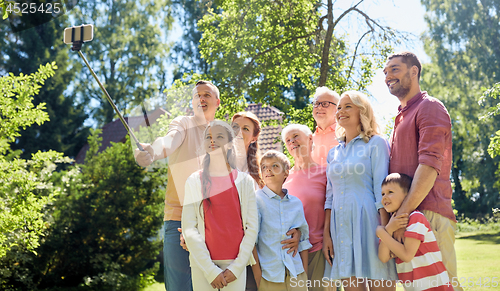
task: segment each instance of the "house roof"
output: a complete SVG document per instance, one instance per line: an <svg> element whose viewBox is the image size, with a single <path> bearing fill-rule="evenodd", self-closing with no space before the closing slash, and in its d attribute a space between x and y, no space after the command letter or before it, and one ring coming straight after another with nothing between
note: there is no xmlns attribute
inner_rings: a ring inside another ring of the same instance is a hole
<svg viewBox="0 0 500 291"><path fill-rule="evenodd" d="M280 136L282 128L280 125L274 126L269 125L263 127L259 136L258 142L261 155L269 150L275 150L283 152ZM265 123L266 121L275 120L279 121L281 124L283 112L276 108L272 106L264 106L263 107L261 103L257 104L250 104L245 110L250 111L258 117L260 121Z"/></svg>
<svg viewBox="0 0 500 291"><path fill-rule="evenodd" d="M102 142L98 152L101 152L110 146L111 142L125 142L126 138L127 132L125 128L120 119L116 119L102 127L102 132L99 136L102 138ZM159 108L151 112L147 113L147 119L143 116L123 117L129 126L131 128L135 130L141 127L148 126L147 122L148 123L152 123L156 121L159 117L168 112L161 108ZM89 144L85 144L81 149L75 158L75 162L78 163L83 164L85 159L86 153L89 148Z"/></svg>
<svg viewBox="0 0 500 291"><path fill-rule="evenodd" d="M282 144L280 139L280 135L282 128L280 125L276 126L266 125L268 126L263 126L258 141L261 155L269 150L275 150L283 152ZM110 146L111 142L125 142L126 138L127 132L119 118L102 127L102 132L99 137L102 137L102 143L98 151L101 152ZM283 112L272 106L264 106L260 103L258 104L249 104L246 110L252 112L258 117L260 121L266 123L265 121L276 120L281 123ZM147 126L144 116L135 116L124 118L131 128L135 130L143 126ZM161 108L159 108L147 114L149 123L153 123L162 115L168 112ZM81 149L75 159L76 163L84 164L86 153L90 147L86 143Z"/></svg>

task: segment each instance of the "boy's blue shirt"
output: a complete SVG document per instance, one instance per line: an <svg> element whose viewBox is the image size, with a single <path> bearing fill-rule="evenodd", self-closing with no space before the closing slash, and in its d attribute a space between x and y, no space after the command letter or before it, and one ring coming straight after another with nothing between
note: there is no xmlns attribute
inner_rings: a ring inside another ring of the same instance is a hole
<svg viewBox="0 0 500 291"><path fill-rule="evenodd" d="M286 234L290 229L297 228L301 231L298 252L312 248L308 239L309 235L309 229L304 214L302 202L296 197L288 194L288 190L282 189L285 194L283 199L266 186L256 192L256 198L258 210L258 215L259 231L257 241L257 247L263 278L271 282L284 282L285 278L285 268L289 270L291 276L295 277L304 271L300 255L298 253L294 258L292 254L287 254L287 249L283 250L281 241L290 238Z"/></svg>

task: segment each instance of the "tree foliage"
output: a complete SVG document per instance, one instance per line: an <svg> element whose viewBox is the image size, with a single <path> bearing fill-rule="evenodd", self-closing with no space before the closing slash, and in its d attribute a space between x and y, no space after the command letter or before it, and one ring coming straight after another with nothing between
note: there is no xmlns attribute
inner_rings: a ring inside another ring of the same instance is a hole
<svg viewBox="0 0 500 291"><path fill-rule="evenodd" d="M10 145L20 133L20 129L28 127L35 123L41 124L48 119L47 113L43 111L44 104L33 105L33 99L47 79L55 74L56 65L52 63L41 66L37 72L29 75L16 76L12 73L0 78L0 211L0 257L4 256L8 251L15 250L34 252L39 244L39 238L46 226L44 222L44 207L55 198L58 192L52 188L48 180L55 167L53 162L62 160L62 154L52 151L35 153L31 160L20 159L17 154L10 149Z"/></svg>
<svg viewBox="0 0 500 291"><path fill-rule="evenodd" d="M70 70L69 65L68 46L62 42L64 29L68 24L67 15L62 15L54 19L51 14L37 13L28 17L25 13L17 25L18 32L14 32L9 25L9 21L0 22L0 72L8 72L29 74L36 72L39 66L46 63L55 61L59 68L34 97L33 104L45 104L45 110L49 118L46 122L29 127L22 131L20 135L16 137L17 141L12 147L23 151L22 157L28 159L39 150L46 151L55 150L73 158L85 142L89 130L83 125L86 117L83 104L78 102L73 95L65 93L75 74L75 70Z"/></svg>
<svg viewBox="0 0 500 291"><path fill-rule="evenodd" d="M20 135L20 128L24 129L34 123L41 124L48 120L48 114L44 112L45 104L39 104L35 107L33 103L34 96L39 93L41 87L44 83L46 79L54 75L54 69L58 69L54 62L45 66L41 66L37 72L30 75L20 74L20 76L16 76L12 73L6 76L0 78L0 88L2 93L0 96L0 117L2 121L0 124L0 154L5 154L9 148L11 142Z"/></svg>
<svg viewBox="0 0 500 291"><path fill-rule="evenodd" d="M7 291L6 278L12 276L20 278L24 278L30 274L30 270L19 270L19 264L29 257L36 255L47 226L47 219L48 205L54 201L60 193L60 189L51 183L51 178L56 168L56 163L68 163L70 159L64 158L62 154L51 150L44 152L39 151L32 155L31 159L19 159L19 152L11 149L12 143L21 135L20 131L36 123L39 125L48 120L48 115L44 110L46 105L42 102L35 106L32 101L40 91L46 80L55 75L56 63L51 63L41 66L35 73L27 75L23 74L16 76L12 73L0 78L0 188L0 288Z"/></svg>
<svg viewBox="0 0 500 291"><path fill-rule="evenodd" d="M488 152L493 159L497 156L500 156L500 130L495 133L496 134L492 137L488 148ZM500 83L496 83L493 87L487 90L483 94L480 99L480 104L492 99L500 99ZM500 102L494 106L490 107L485 115L480 118L482 119L487 118L491 118L500 114Z"/></svg>
<svg viewBox="0 0 500 291"><path fill-rule="evenodd" d="M33 290L38 289L78 288L82 290L136 290L144 286L158 268L158 264L153 264L161 245L158 232L162 222L164 170L160 169L153 172L147 172L136 165L131 148L128 143L117 143L98 154L98 150L101 142L100 130L96 130L89 138L90 148L86 156L85 164L53 175L52 182L61 189L61 194L49 210L50 218L50 225L35 255L9 253L3 261L12 271L8 278L4 278L4 288Z"/></svg>
<svg viewBox="0 0 500 291"><path fill-rule="evenodd" d="M243 95L253 102L273 105L288 111L289 106L284 106L287 97L285 91L300 81L309 92L313 92L317 86L327 86L338 91L343 91L348 88L364 90L369 83L375 68L384 58L389 51L391 42L396 34L392 29L382 26L359 8L361 1L334 19L332 0L325 3L307 0L266 1L260 0L244 1L240 0L222 1L220 5L221 13L210 12L198 24L203 33L200 45L201 55L208 62L213 64L210 74L219 84L221 91L226 91L235 96ZM355 45L350 46L345 35L335 35L334 30L343 18L350 13L356 13L366 22L366 30ZM363 44L370 49L362 50Z"/></svg>
<svg viewBox="0 0 500 291"><path fill-rule="evenodd" d="M53 76L57 67L54 63L43 66L34 74L16 76L12 73L0 79L0 162L0 290L27 290L69 288L76 287L89 290L136 290L152 279L152 272L158 269L158 264L153 264L161 244L157 237L161 224L165 177L163 168L149 173L136 165L129 143L113 145L102 153L97 153L100 145L99 131L91 137L85 165L81 167L71 166L66 171L56 172L56 163L69 163L69 159L56 151L38 152L28 160L18 158L19 151L10 150L10 145L20 134L20 130L36 123L41 124L49 118L43 103L33 105L34 96L39 93L46 79Z"/></svg>
<svg viewBox="0 0 500 291"><path fill-rule="evenodd" d="M432 58L432 64L424 66L422 88L429 91L431 95L441 99L449 111L453 128L453 158L452 179L454 187L454 199L456 207L460 214L469 216L487 213L500 205L499 194L499 158L488 155L490 139L500 127L500 116L479 120L489 108L496 105L491 97L478 104L480 97L485 89L500 81L499 67L500 53L500 30L499 15L500 1L496 0L475 1L471 0L451 1L423 0L423 4L427 10L425 18L429 28L424 37L426 53Z"/></svg>
<svg viewBox="0 0 500 291"><path fill-rule="evenodd" d="M485 84L492 84L499 81L500 77L498 70L500 66L500 0L485 0L481 1L467 0L456 1L452 0L439 1L435 0L423 0L422 2L428 12L425 18L430 30L426 35L426 52L436 51L433 61L437 63L441 69L456 64L457 73L467 76L472 81L481 81Z"/></svg>
<svg viewBox="0 0 500 291"><path fill-rule="evenodd" d="M8 18L8 15L6 1L4 0L0 0L0 7L2 10L2 20L4 20Z"/></svg>
<svg viewBox="0 0 500 291"><path fill-rule="evenodd" d="M93 23L95 27L94 32L94 40L83 45L82 51L88 60L91 66L122 113L126 114L129 109L147 98L157 95L165 88L166 76L166 66L164 60L168 54L169 46L166 39L166 32L170 27L172 20L170 8L170 0L150 1L99 1L85 0L80 2L71 12L77 23ZM74 69L83 73L77 75L77 79L74 85L75 91L81 99L100 105L91 109L92 115L100 126L113 121L115 113L104 97L103 93L86 67L82 67L83 61L78 58L75 63Z"/></svg>
<svg viewBox="0 0 500 291"><path fill-rule="evenodd" d="M212 64L202 59L198 45L202 36L202 32L198 28L197 22L211 9L217 10L219 1L205 0L194 1L188 0L173 0L174 8L174 14L182 27L182 35L179 40L175 43L171 50L170 60L175 66L174 73L174 80L182 78L185 73L208 74Z"/></svg>
<svg viewBox="0 0 500 291"><path fill-rule="evenodd" d="M196 74L208 76L215 63L206 62L201 55L199 44L202 37L202 32L198 27L198 22L207 14L216 12L220 14L221 10L219 7L221 1L210 1L204 0L200 1L174 0L176 15L183 28L183 33L181 38L176 42L171 51L171 62L175 64L174 75L174 80L183 79L185 74ZM310 92L300 80L296 80L294 84L290 87L279 86L284 95L290 100L290 106L299 109L304 108L309 102L309 98Z"/></svg>

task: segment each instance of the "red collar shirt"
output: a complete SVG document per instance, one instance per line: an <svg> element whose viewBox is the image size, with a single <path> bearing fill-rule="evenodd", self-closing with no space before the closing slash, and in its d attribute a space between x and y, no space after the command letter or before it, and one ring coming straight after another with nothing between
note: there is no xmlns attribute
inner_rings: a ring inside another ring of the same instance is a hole
<svg viewBox="0 0 500 291"><path fill-rule="evenodd" d="M395 125L390 140L391 149L389 169L389 173L403 173L413 177L419 164L427 165L434 168L438 174L434 185L428 194L418 207L419 210L428 210L439 214L456 222L451 203L452 197L452 188L450 178L452 159L452 138L450 117L445 107L438 99L428 96L427 92L420 92L410 100L404 108L399 107L399 111L395 119Z"/></svg>

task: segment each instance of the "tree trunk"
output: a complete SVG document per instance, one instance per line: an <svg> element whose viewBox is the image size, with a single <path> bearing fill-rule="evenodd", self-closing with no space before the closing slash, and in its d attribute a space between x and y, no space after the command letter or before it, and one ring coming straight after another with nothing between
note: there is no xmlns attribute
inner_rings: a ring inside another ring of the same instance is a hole
<svg viewBox="0 0 500 291"><path fill-rule="evenodd" d="M333 19L333 5L332 0L328 0L327 29L323 51L321 62L320 72L320 76L318 84L318 87L325 86L326 84L327 76L329 65L329 55L332 38L334 26Z"/></svg>

